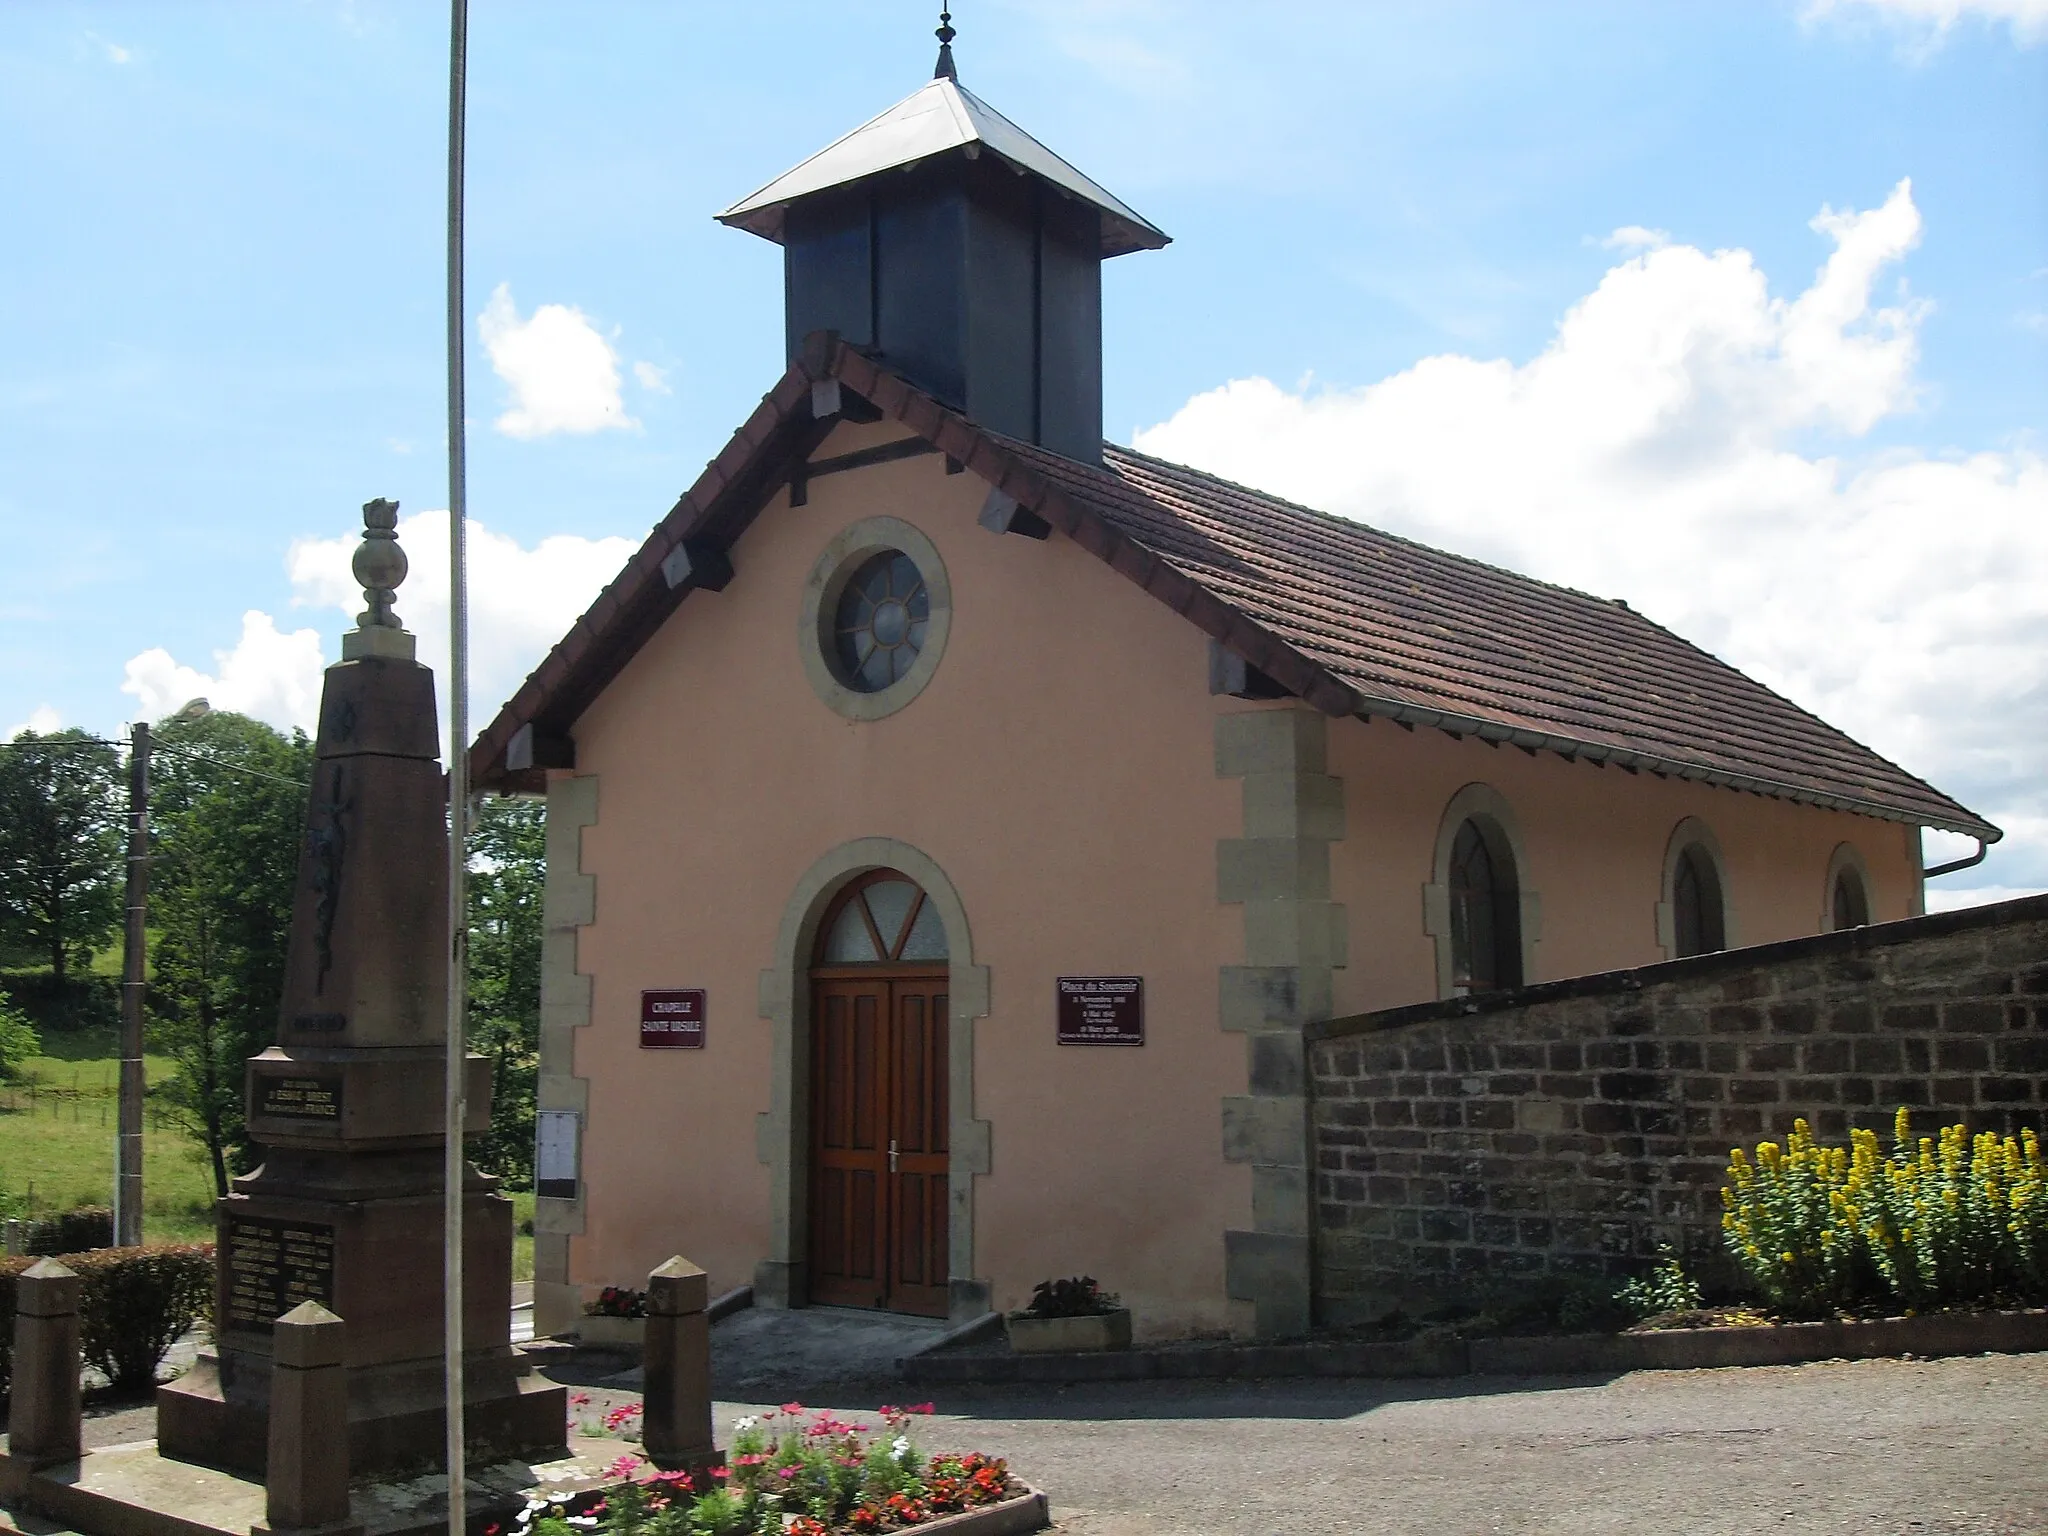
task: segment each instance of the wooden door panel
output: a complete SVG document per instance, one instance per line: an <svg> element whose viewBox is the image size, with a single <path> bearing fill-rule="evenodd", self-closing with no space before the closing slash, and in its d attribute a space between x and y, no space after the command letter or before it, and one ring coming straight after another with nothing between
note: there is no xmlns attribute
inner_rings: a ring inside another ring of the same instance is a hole
<svg viewBox="0 0 2048 1536"><path fill-rule="evenodd" d="M946 1058L947 996L943 979L901 980L892 983L891 1131L896 1150L891 1177L891 1270L887 1304L894 1309L943 1316L949 1305L947 1245Z"/></svg>
<svg viewBox="0 0 2048 1536"><path fill-rule="evenodd" d="M885 1186L887 1155L883 1134L885 1039L889 1002L886 982L819 982L814 993L810 1290L815 1301L866 1306L880 1305L886 1285Z"/></svg>
<svg viewBox="0 0 2048 1536"><path fill-rule="evenodd" d="M948 1199L947 989L944 977L849 979L843 975L813 980L810 1297L820 1303L885 1307L944 1316L949 1302Z"/></svg>

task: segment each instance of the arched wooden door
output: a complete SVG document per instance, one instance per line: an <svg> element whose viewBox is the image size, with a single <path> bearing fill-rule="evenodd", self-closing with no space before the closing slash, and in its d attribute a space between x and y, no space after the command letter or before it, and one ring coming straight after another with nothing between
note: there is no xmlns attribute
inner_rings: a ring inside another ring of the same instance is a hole
<svg viewBox="0 0 2048 1536"><path fill-rule="evenodd" d="M855 880L826 915L812 972L811 1053L810 1297L813 1302L881 1308L937 1316L948 1313L948 966L944 928L917 885L892 871L878 871Z"/></svg>

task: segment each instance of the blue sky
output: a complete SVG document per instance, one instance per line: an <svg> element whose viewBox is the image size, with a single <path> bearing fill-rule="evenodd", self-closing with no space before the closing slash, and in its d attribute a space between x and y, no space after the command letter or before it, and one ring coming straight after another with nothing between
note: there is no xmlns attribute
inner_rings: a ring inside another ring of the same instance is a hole
<svg viewBox="0 0 2048 1536"><path fill-rule="evenodd" d="M1105 275L1109 433L1439 543L1630 600L1941 784L2013 834L1963 885L1980 893L2048 887L2048 565L2039 428L2048 394L2048 0L1842 0L1842 4L1276 4L962 0L961 80L1176 237L1166 251L1119 258ZM432 4L10 5L0 16L0 528L0 731L31 721L105 728L196 691L285 723L301 718L354 601L340 570L361 501L391 494L412 514L445 506L440 305L446 18ZM780 370L779 253L709 217L928 77L935 17L924 4L475 5L472 19L469 221L471 515L485 528L476 709L486 717L747 412ZM398 606L433 631L431 540L414 538L417 580Z"/></svg>

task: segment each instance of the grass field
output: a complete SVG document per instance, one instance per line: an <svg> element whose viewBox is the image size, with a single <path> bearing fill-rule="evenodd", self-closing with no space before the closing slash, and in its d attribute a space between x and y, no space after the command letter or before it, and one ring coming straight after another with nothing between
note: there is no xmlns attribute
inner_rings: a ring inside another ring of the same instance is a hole
<svg viewBox="0 0 2048 1536"><path fill-rule="evenodd" d="M0 1195L27 1215L42 1215L79 1206L111 1204L119 1066L113 1031L85 1030L44 1035L44 1055L28 1060L22 1080L0 1085ZM152 1101L144 1121L144 1228L151 1241L187 1241L211 1238L213 1188L202 1148ZM145 1057L146 1080L154 1086L170 1076L174 1067L166 1057Z"/></svg>
<svg viewBox="0 0 2048 1536"><path fill-rule="evenodd" d="M28 1060L23 1081L0 1084L0 1205L23 1207L18 1214L45 1215L79 1206L111 1204L119 1067L115 1032L88 1030L44 1034L45 1055ZM203 1148L152 1101L144 1119L144 1228L149 1241L205 1241L213 1238L213 1187ZM514 1280L532 1278L534 1194L514 1191ZM145 1056L146 1081L153 1087L171 1077L175 1067L167 1057Z"/></svg>

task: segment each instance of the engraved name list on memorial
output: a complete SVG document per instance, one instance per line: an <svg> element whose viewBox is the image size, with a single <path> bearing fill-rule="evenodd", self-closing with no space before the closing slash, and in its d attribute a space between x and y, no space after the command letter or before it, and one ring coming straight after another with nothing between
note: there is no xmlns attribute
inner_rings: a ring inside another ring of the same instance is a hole
<svg viewBox="0 0 2048 1536"><path fill-rule="evenodd" d="M279 1316L308 1299L332 1308L334 1300L334 1236L332 1226L232 1217L226 1222L227 1327L268 1333Z"/></svg>

